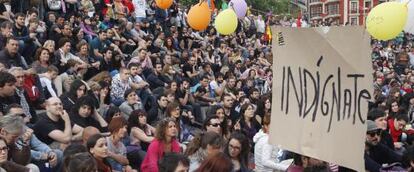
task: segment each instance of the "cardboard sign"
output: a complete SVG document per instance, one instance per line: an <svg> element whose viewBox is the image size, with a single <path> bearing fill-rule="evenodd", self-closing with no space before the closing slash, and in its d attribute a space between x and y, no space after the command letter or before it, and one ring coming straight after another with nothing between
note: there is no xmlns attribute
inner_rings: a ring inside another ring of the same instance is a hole
<svg viewBox="0 0 414 172"><path fill-rule="evenodd" d="M363 27L300 28L291 28L273 27L273 63L272 116L270 130L270 144L279 145L284 149L304 155L350 168L359 171L365 171L363 158L364 152L366 127L365 123L367 118L368 102L372 96L372 66L370 52L370 37Z"/></svg>

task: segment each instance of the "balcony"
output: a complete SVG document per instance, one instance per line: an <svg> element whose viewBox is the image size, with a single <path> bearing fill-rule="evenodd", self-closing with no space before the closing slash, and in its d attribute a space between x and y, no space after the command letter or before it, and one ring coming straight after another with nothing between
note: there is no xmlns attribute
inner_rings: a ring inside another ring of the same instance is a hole
<svg viewBox="0 0 414 172"><path fill-rule="evenodd" d="M336 2L340 2L340 0L326 0L325 3L326 4L327 3Z"/></svg>
<svg viewBox="0 0 414 172"><path fill-rule="evenodd" d="M322 4L324 3L320 0L310 0L309 3L309 5L315 5Z"/></svg>
<svg viewBox="0 0 414 172"><path fill-rule="evenodd" d="M340 17L340 14L329 14L324 17L326 18L331 18Z"/></svg>

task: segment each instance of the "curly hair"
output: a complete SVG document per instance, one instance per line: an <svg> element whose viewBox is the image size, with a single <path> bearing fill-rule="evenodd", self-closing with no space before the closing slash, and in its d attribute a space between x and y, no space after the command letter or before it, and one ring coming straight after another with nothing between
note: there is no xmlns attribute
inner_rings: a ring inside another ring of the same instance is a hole
<svg viewBox="0 0 414 172"><path fill-rule="evenodd" d="M176 121L172 118L165 118L160 121L159 121L157 125L155 134L155 138L163 142L166 142L167 140L166 135L166 131L168 128L168 124L169 126L170 122L174 123L176 126Z"/></svg>

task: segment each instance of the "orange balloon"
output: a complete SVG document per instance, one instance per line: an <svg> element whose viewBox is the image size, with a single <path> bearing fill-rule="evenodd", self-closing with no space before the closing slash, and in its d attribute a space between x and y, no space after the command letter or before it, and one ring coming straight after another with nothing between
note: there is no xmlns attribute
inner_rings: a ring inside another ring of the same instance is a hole
<svg viewBox="0 0 414 172"><path fill-rule="evenodd" d="M173 1L174 0L156 0L156 4L159 8L163 9L167 9L172 5Z"/></svg>
<svg viewBox="0 0 414 172"><path fill-rule="evenodd" d="M208 26L211 20L211 12L207 3L205 2L200 3L193 6L191 8L188 13L187 17L187 21L191 28L195 29L196 30L205 30Z"/></svg>

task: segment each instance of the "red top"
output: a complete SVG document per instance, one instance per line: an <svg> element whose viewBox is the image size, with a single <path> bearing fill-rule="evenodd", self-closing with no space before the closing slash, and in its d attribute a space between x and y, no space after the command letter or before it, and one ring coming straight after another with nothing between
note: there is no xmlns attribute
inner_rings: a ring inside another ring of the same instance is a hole
<svg viewBox="0 0 414 172"><path fill-rule="evenodd" d="M158 161L163 157L164 153L164 143L161 141L157 139L154 139L149 146L148 149L147 153L141 165L141 172L158 172ZM180 151L180 147L178 141L175 139L173 139L171 143L171 152L174 152L179 153Z"/></svg>
<svg viewBox="0 0 414 172"><path fill-rule="evenodd" d="M394 124L394 118L388 120L388 125L391 137L392 137L393 142L398 142L398 140L401 135L403 131L401 130L396 130Z"/></svg>

